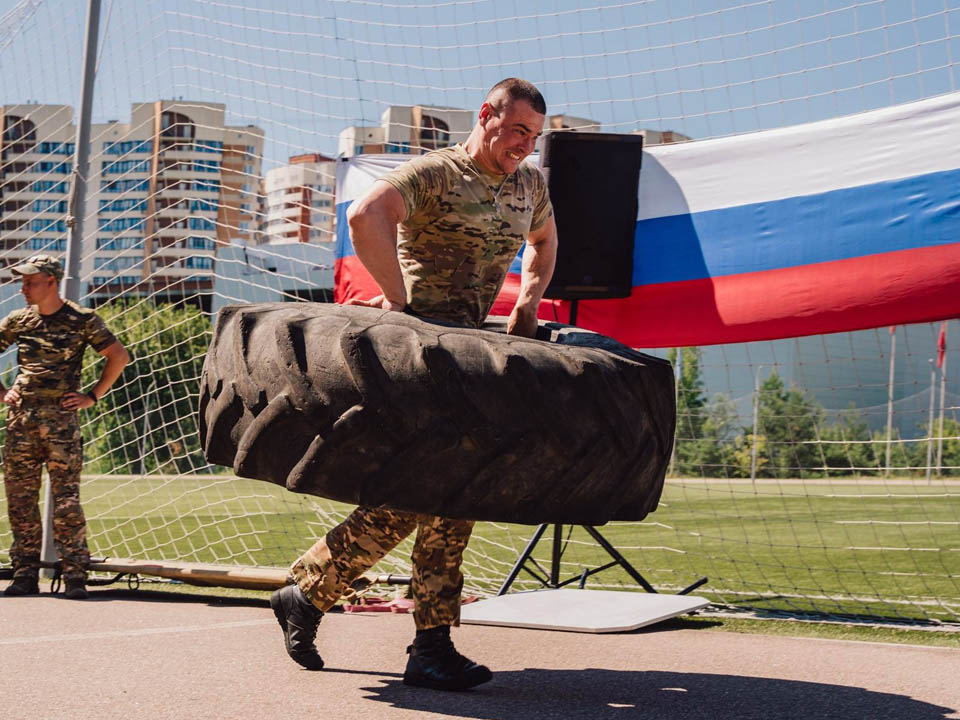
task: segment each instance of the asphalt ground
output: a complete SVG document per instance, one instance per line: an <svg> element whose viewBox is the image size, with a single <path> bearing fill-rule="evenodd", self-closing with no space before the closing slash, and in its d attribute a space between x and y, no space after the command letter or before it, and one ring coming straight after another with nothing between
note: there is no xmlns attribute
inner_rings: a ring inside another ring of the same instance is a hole
<svg viewBox="0 0 960 720"><path fill-rule="evenodd" d="M414 624L408 614L327 614L321 625L317 641L328 667L320 673L302 670L285 656L280 629L264 601L161 594L137 596L122 591L93 588L89 602L68 601L46 592L37 598L0 598L0 717L12 719L267 718L279 717L372 719L417 718L537 719L542 718L681 718L688 720L738 718L848 718L912 720L960 718L960 649L941 648L649 627L635 632L600 635L466 625L453 631L458 650L494 669L494 681L471 691L447 693L405 687L401 679Z"/></svg>

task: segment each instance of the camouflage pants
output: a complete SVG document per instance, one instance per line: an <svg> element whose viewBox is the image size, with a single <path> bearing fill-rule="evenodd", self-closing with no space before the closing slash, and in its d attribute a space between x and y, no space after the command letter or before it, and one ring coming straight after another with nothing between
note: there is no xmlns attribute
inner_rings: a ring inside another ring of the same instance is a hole
<svg viewBox="0 0 960 720"><path fill-rule="evenodd" d="M6 424L6 439L4 447L4 481L13 540L10 556L16 577L37 575L42 541L42 528L39 507L42 467L46 463L50 479L53 502L53 536L65 578L85 578L89 557L86 539L85 517L80 504L79 486L82 463L82 439L76 412L60 410L59 403L50 403L9 407Z"/></svg>
<svg viewBox="0 0 960 720"><path fill-rule="evenodd" d="M329 532L292 565L291 574L303 592L319 609L326 611L333 606L352 581L361 575L395 547L416 528L417 533L411 558L413 567L411 585L415 603L413 615L417 629L427 629L444 625L459 625L461 592L464 580L459 567L473 527L473 521L455 520L384 509L358 507L350 516Z"/></svg>

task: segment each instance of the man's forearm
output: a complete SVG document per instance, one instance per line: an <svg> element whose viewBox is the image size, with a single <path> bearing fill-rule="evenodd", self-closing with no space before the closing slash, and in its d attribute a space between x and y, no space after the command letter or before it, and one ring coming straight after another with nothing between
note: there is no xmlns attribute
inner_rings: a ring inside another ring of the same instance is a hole
<svg viewBox="0 0 960 720"><path fill-rule="evenodd" d="M112 386L120 376L129 359L129 355L124 347L117 342L117 348L110 348L102 371L100 377L91 390L98 399L108 392Z"/></svg>
<svg viewBox="0 0 960 720"><path fill-rule="evenodd" d="M535 314L545 291L552 277L556 261L557 245L555 231L550 231L537 242L528 245L524 253L522 261L521 284L515 308L521 312L531 312Z"/></svg>

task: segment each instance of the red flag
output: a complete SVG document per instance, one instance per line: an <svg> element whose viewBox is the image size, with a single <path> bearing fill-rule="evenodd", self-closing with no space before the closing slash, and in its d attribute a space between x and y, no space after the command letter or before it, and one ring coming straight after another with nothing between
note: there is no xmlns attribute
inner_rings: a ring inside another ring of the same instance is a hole
<svg viewBox="0 0 960 720"><path fill-rule="evenodd" d="M896 331L896 326L892 326L889 326L889 331L891 335L894 335Z"/></svg>
<svg viewBox="0 0 960 720"><path fill-rule="evenodd" d="M947 321L942 321L938 338L937 368L942 367L945 358L946 346L946 337Z"/></svg>

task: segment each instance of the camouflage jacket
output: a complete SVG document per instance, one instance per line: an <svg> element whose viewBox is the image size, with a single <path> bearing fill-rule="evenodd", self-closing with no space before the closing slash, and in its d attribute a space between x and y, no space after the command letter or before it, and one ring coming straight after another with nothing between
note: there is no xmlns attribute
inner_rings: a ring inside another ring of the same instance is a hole
<svg viewBox="0 0 960 720"><path fill-rule="evenodd" d="M550 217L552 210L544 178L536 167L524 162L512 175L493 175L477 166L460 144L413 159L381 178L400 191L406 206L407 218L399 227L398 256L405 283L409 308L416 314L478 327L487 316L505 279L507 271L530 231L540 228Z"/></svg>
<svg viewBox="0 0 960 720"><path fill-rule="evenodd" d="M24 398L52 398L61 396L66 392L79 390L81 363L87 344L99 352L110 346L116 339L97 314L70 301L65 301L61 309L51 315L41 315L34 305L12 312L0 322L0 352L16 343L19 369L14 385Z"/></svg>

